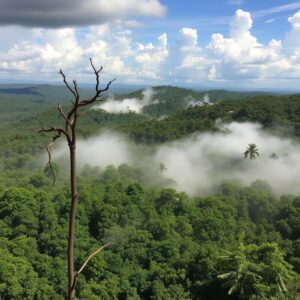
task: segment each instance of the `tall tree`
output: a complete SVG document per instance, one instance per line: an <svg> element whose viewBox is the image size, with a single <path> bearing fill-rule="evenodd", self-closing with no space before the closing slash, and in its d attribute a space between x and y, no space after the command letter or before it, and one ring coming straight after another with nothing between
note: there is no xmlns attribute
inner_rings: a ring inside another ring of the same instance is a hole
<svg viewBox="0 0 300 300"><path fill-rule="evenodd" d="M259 154L258 149L256 144L252 143L253 144L248 144L248 147L247 147L245 152L243 153L245 160L249 155L250 160L255 159L258 155L259 157Z"/></svg>
<svg viewBox="0 0 300 300"><path fill-rule="evenodd" d="M75 271L74 264L74 248L75 230L76 212L78 200L76 165L76 128L78 119L80 115L80 109L102 100L98 98L108 90L111 84L115 79L112 80L107 83L105 88L101 89L100 86L100 73L103 69L102 65L98 70L94 65L90 57L90 63L96 78L95 91L94 95L87 99L81 99L78 86L77 81L73 79L73 88L68 82L65 75L61 69L59 73L61 74L64 83L67 88L72 94L74 98L71 108L67 114L63 110L59 103L57 108L60 115L64 122L65 127L56 127L42 128L36 131L40 133L50 132L55 134L51 141L47 146L47 150L49 159L48 162L53 178L53 184L55 181L55 177L51 163L51 149L56 140L62 136L64 136L68 144L70 159L70 175L71 197L71 204L69 218L68 252L68 299L71 300L75 299L75 290L77 278L84 268L90 259L109 244L104 245L94 252L87 258L78 271Z"/></svg>
<svg viewBox="0 0 300 300"><path fill-rule="evenodd" d="M158 169L159 167L159 171L162 173L167 170L166 166L162 163L160 163Z"/></svg>

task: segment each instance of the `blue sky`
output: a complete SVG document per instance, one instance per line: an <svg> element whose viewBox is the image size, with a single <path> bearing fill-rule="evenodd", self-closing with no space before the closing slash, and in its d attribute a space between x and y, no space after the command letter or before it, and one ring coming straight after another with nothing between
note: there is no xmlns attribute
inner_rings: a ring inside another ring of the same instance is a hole
<svg viewBox="0 0 300 300"><path fill-rule="evenodd" d="M85 0L46 1L42 0L0 0L0 81L36 81L55 82L60 80L56 72L61 68L72 77L76 77L80 82L87 83L93 80L89 73L88 57L92 57L96 64L104 66L103 79L118 77L118 83L155 85L159 84L186 85L220 88L232 88L236 87L248 89L269 88L297 89L300 76L300 1L264 0L212 0L208 1L176 0Z"/></svg>

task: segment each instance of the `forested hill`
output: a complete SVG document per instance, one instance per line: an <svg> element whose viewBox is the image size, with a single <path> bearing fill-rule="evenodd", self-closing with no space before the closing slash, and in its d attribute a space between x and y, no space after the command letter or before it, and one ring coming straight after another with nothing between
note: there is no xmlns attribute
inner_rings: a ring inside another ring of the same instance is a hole
<svg viewBox="0 0 300 300"><path fill-rule="evenodd" d="M6 124L26 117L38 112L44 111L48 108L54 107L59 103L67 105L70 103L71 96L69 91L62 85L6 85L0 84L0 102L1 106L0 117L0 126L4 123ZM168 86L153 87L153 101L147 104L144 109L146 114L154 116L163 116L172 114L186 108L194 103L202 101L205 95L209 96L210 101L214 102L216 101L230 99L246 99L254 95L258 94L258 92L234 92L221 90L197 92L193 90ZM116 94L115 99L119 101L123 99L128 99L136 98L140 100L143 98L143 89L138 91L125 94ZM87 97L93 93L93 88L84 87L80 89L81 97ZM159 101L154 102L155 99ZM112 87L112 92L114 91Z"/></svg>
<svg viewBox="0 0 300 300"><path fill-rule="evenodd" d="M70 103L70 93L63 85L59 86L51 85L8 85L0 84L0 103L1 107L0 114L0 126L3 124L9 124L14 121L22 119L25 117L31 116L37 112L43 111L54 106L58 103L65 104ZM92 93L91 89L82 89L81 92L84 97L89 95Z"/></svg>
<svg viewBox="0 0 300 300"><path fill-rule="evenodd" d="M139 114L132 112L115 114L106 112L102 110L88 110L84 112L79 122L79 134L86 137L94 134L98 134L101 129L106 128L110 128L116 131L123 132L137 142L147 144L160 143L184 137L198 131L217 131L216 121L226 123L233 121L238 121L242 122L249 121L261 123L265 128L270 130L279 135L290 136L294 138L299 137L300 123L300 95L281 96L258 95L246 100L228 100L220 101L213 105L193 106L162 119L158 119L146 114ZM17 118L9 119L2 123L0 155L7 158L16 156L14 153L24 154L35 154L42 150L47 140L47 135L38 135L30 130L44 126L58 125L60 121L57 111L56 106L42 112L30 113L28 110L28 115L19 114ZM5 111L1 113L6 116ZM9 117L10 112L6 113Z"/></svg>
<svg viewBox="0 0 300 300"><path fill-rule="evenodd" d="M164 116L168 116L177 112L185 109L190 106L208 104L212 104L222 100L244 99L248 99L256 95L265 94L261 92L239 92L223 90L219 90L199 91L171 86L159 86L151 88L151 99L150 103L146 103L143 109L144 113L155 117ZM115 100L130 99L143 99L145 90L145 89L130 93L118 95L115 96Z"/></svg>
<svg viewBox="0 0 300 300"><path fill-rule="evenodd" d="M256 91L233 91L221 89L211 90L199 90L187 88L183 88L174 86L156 86L152 88L157 95L157 99L163 100L176 99L174 100L181 99L182 102L184 98L189 96L194 98L198 100L202 100L204 95L207 94L209 95L212 102L223 100L236 99L247 99L254 96L258 95L267 94L272 94L264 92ZM120 94L116 95L116 99L131 98L142 98L142 93L145 89L140 89L133 92Z"/></svg>
<svg viewBox="0 0 300 300"><path fill-rule="evenodd" d="M296 137L300 137L300 95L279 96L263 95L258 95L246 100L232 100L220 101L213 105L196 106L190 107L164 119L160 120L153 119L141 122L134 122L120 129L128 134L138 142L155 143L178 139L197 131L218 130L216 122L217 120L221 123L228 123L232 121L245 122L258 122L266 129L270 130L277 135Z"/></svg>
<svg viewBox="0 0 300 300"><path fill-rule="evenodd" d="M267 181L255 180L247 186L225 181L217 187L212 195L189 195L184 192L169 188L170 179L166 176L164 166L140 167L123 163L104 167L86 165L80 170L78 178L79 200L76 229L75 248L76 267L80 266L88 255L105 243L112 242L111 246L92 258L78 278L77 295L80 300L141 300L159 299L194 300L295 300L299 300L300 246L300 195L289 195L276 196ZM35 133L33 129L61 124L55 104L60 101L67 112L70 96L59 92L56 97L33 87L19 87L26 90L27 95L14 93L0 94L1 105L0 158L0 299L13 300L24 300L65 299L67 282L66 267L67 238L70 197L68 166L53 159L53 167L57 182L52 187L52 179L46 156L40 157L52 136ZM164 145L197 132L214 132L220 130L218 124L234 121L243 122L248 121L261 123L263 128L279 136L290 136L296 143L300 135L300 95L285 96L248 94L241 95L224 91L209 91L210 103L202 103L206 93L172 87L155 87L151 92L151 101L139 112L109 113L100 109L83 110L78 123L78 137L95 137L105 127L126 136L144 150L151 151L154 146ZM116 102L125 99L144 99L143 91L114 97ZM255 162L243 159L241 152L239 161L249 166ZM115 151L112 145L108 151Z"/></svg>

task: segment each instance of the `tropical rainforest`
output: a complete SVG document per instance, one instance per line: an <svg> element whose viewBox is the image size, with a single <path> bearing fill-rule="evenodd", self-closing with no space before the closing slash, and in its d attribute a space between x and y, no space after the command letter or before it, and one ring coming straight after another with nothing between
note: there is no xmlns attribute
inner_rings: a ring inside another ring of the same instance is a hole
<svg viewBox="0 0 300 300"><path fill-rule="evenodd" d="M179 299L219 300L224 299L279 300L300 299L300 194L287 193L279 195L274 193L272 184L260 179L259 172L256 180L247 185L231 180L224 180L212 193L194 194L184 190L178 190L169 184L172 180L165 175L166 169L163 164L150 170L125 163L108 165L104 168L94 165L85 164L80 170L78 177L79 200L76 225L75 250L76 264L78 268L88 255L105 243L111 244L93 257L78 278L77 287L77 298L89 300L98 299L154 299L158 300ZM37 134L33 129L61 124L55 105L59 102L66 108L70 105L70 96L65 87L46 86L0 86L0 284L0 299L66 299L67 265L66 261L70 194L68 165L53 159L52 164L56 179L54 184L44 147L52 138L46 134ZM275 95L251 92L247 93L218 90L202 92L167 86L152 88L156 100L145 104L140 113L133 110L112 113L100 108L84 110L78 122L78 134L82 139L97 135L104 128L123 135L137 145L153 147L182 139L196 133L217 133L221 130L217 123L243 122L255 122L261 124L262 129L278 138L287 137L297 144L300 136L300 95ZM114 102L133 98L142 100L143 90L115 95ZM81 92L88 95L92 92L87 89ZM102 101L106 101L112 96L108 94ZM240 160L245 160L241 151Z"/></svg>

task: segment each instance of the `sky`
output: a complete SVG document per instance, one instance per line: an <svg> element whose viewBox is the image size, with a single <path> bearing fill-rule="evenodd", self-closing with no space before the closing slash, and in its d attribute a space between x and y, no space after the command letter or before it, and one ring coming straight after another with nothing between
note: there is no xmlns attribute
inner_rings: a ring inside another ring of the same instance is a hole
<svg viewBox="0 0 300 300"><path fill-rule="evenodd" d="M203 88L260 89L278 88L283 89L298 89L300 81L300 1L284 0L213 0L207 1L181 0L53 0L0 0L0 82L44 82L55 83L61 81L58 72L61 68L71 80L76 78L79 83L93 83L94 78L89 63L90 56L97 67L103 65L102 80L106 81L116 77L119 84L149 85L161 85L165 84Z"/></svg>

